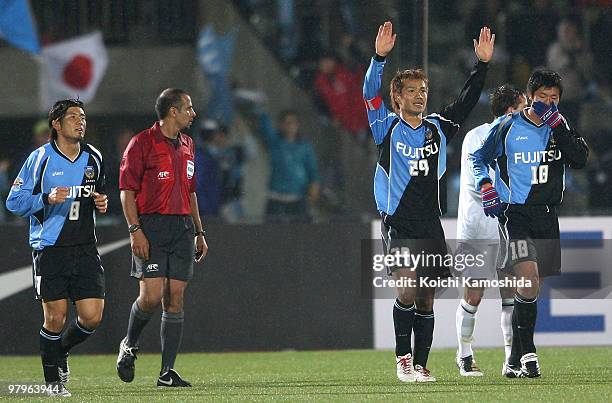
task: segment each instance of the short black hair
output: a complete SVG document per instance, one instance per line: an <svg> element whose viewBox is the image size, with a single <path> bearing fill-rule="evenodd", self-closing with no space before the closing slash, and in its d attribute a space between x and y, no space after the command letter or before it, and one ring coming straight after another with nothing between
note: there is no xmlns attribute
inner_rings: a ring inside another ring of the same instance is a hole
<svg viewBox="0 0 612 403"><path fill-rule="evenodd" d="M63 119L68 109L72 107L78 107L84 110L84 106L83 102L78 99L66 99L57 101L50 109L48 115L48 125L51 130L51 134L53 139L57 139L57 131L53 127L53 121Z"/></svg>
<svg viewBox="0 0 612 403"><path fill-rule="evenodd" d="M543 87L548 88L557 87L559 90L559 96L561 96L563 92L563 88L561 76L557 72L547 69L538 69L532 73L528 80L527 87L528 94L532 96L539 88Z"/></svg>
<svg viewBox="0 0 612 403"><path fill-rule="evenodd" d="M492 91L490 95L491 111L495 118L496 118L505 114L508 108L515 108L519 105L524 94L521 90L508 84L504 84Z"/></svg>
<svg viewBox="0 0 612 403"><path fill-rule="evenodd" d="M183 104L183 96L188 96L189 94L185 91L181 89L173 88L168 88L163 90L156 100L155 109L159 120L164 119L168 114L171 107L180 108Z"/></svg>

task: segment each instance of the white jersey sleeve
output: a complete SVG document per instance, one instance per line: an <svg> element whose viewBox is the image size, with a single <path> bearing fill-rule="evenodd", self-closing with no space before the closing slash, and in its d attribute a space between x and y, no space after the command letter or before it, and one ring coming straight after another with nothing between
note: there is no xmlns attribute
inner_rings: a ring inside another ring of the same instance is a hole
<svg viewBox="0 0 612 403"><path fill-rule="evenodd" d="M488 217L484 214L481 197L479 192L475 191L474 187L475 179L472 171L468 163L468 155L481 147L488 135L492 124L486 123L473 129L467 133L462 144L461 159L460 191L459 198L457 224L457 240L477 239L498 240L499 238L497 219ZM495 173L493 169L489 169L489 175L493 179Z"/></svg>

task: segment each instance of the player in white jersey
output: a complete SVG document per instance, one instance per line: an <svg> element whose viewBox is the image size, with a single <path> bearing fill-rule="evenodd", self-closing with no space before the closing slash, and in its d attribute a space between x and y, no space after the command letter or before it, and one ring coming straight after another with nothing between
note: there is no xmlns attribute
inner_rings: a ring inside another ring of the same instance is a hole
<svg viewBox="0 0 612 403"><path fill-rule="evenodd" d="M468 165L468 155L481 147L487 137L492 124L486 122L468 132L462 144L460 188L457 225L458 250L466 249L466 245L471 244L471 250L477 253L485 252L485 266L478 272L460 273L464 276L473 279L487 278L486 271L493 272L498 268L497 259L499 241L498 220L486 217L483 211L481 194L474 190L475 179L471 169ZM462 376L482 376L483 374L475 364L472 343L477 310L484 292L484 288L466 286L456 314L456 321L458 344L456 363ZM490 99L492 112L495 118L521 110L526 106L526 98L524 92L507 85L502 85L491 93ZM501 325L505 349L505 360L502 374L505 374L507 361L511 351L512 333L511 321L514 302L514 288L500 288L502 302ZM503 278L507 274L498 270L498 275ZM494 175L494 170L490 168L490 175Z"/></svg>

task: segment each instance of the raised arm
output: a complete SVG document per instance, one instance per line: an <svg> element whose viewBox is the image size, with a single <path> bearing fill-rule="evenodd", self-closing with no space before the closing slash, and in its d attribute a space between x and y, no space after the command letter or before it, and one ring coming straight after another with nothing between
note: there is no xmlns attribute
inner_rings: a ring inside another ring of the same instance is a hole
<svg viewBox="0 0 612 403"><path fill-rule="evenodd" d="M391 22L388 21L379 27L378 33L375 42L375 54L366 73L363 88L363 97L371 130L376 144L381 144L392 122L395 115L386 108L380 94L382 76L385 64L385 59L389 52L393 49L395 42L396 34L393 34Z"/></svg>
<svg viewBox="0 0 612 403"><path fill-rule="evenodd" d="M464 85L459 95L455 101L441 110L440 115L447 120L446 124L449 126L445 132L450 140L456 133L478 101L484 85L489 62L492 57L494 50L495 34L491 34L489 27L483 27L480 32L480 36L478 41L474 40L474 51L478 59L478 61Z"/></svg>

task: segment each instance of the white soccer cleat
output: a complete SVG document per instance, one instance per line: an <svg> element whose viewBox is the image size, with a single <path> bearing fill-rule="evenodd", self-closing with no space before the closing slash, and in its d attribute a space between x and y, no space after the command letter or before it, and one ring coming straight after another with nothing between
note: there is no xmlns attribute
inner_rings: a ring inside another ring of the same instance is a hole
<svg viewBox="0 0 612 403"><path fill-rule="evenodd" d="M457 353L456 360L456 364L459 369L461 376L470 377L477 377L484 376L482 372L476 365L475 360L472 355L465 357L460 357Z"/></svg>
<svg viewBox="0 0 612 403"><path fill-rule="evenodd" d="M426 368L425 368L420 365L415 365L414 369L416 373L416 382L436 382L436 378L431 375L430 371Z"/></svg>
<svg viewBox="0 0 612 403"><path fill-rule="evenodd" d="M533 353L528 353L524 355L520 358L521 365L521 372L524 377L531 378L535 378L541 376L538 358L537 354Z"/></svg>
<svg viewBox="0 0 612 403"><path fill-rule="evenodd" d="M65 387L63 383L59 382L55 382L53 383L47 384L46 392L47 396L52 397L71 397L72 395Z"/></svg>
<svg viewBox="0 0 612 403"><path fill-rule="evenodd" d="M416 382L416 374L413 365L413 357L409 352L407 355L401 356L396 357L397 376L400 381L405 382Z"/></svg>
<svg viewBox="0 0 612 403"><path fill-rule="evenodd" d="M508 362L509 361L504 361L502 368L501 375L507 378L519 378L523 377L523 375L520 368L517 369L512 367Z"/></svg>

